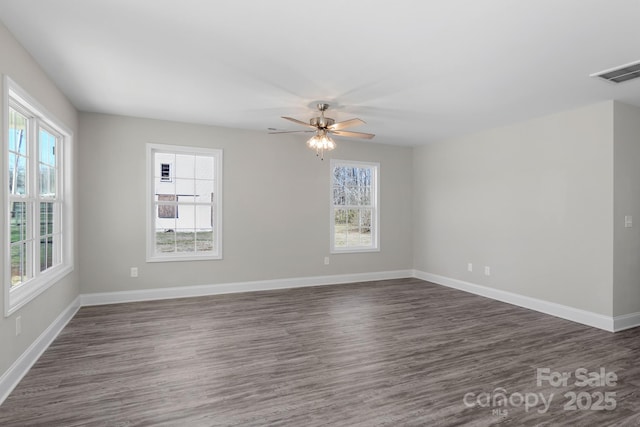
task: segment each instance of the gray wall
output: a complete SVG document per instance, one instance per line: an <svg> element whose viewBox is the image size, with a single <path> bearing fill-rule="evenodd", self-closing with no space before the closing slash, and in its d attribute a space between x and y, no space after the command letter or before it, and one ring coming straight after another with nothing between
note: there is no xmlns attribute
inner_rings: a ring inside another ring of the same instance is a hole
<svg viewBox="0 0 640 427"><path fill-rule="evenodd" d="M512 292L606 315L612 315L613 269L613 102L606 102L415 149L414 160L414 267L418 270ZM483 266L491 266L491 277L483 276ZM474 272L467 272L468 262L474 263Z"/></svg>
<svg viewBox="0 0 640 427"><path fill-rule="evenodd" d="M640 312L640 108L616 102L614 106L614 179L615 183L614 204L614 308L614 315L620 315ZM624 219L625 215L632 215L634 225L630 228L624 228Z"/></svg>
<svg viewBox="0 0 640 427"><path fill-rule="evenodd" d="M322 162L305 145L305 135L270 135L260 132L88 113L81 113L80 118L80 211L80 256L82 293L91 293L299 277L408 269L412 267L411 219L412 215L412 149L359 141L337 141L338 147ZM146 186L145 147L146 142L218 148L224 149L223 212L224 220L223 243L224 260L158 263L145 263ZM381 251L377 253L330 255L330 265L325 266L322 261L329 253L329 157L352 160L381 162ZM129 278L129 269L134 266L139 268L139 278Z"/></svg>
<svg viewBox="0 0 640 427"><path fill-rule="evenodd" d="M8 317L0 316L0 377L11 365L79 294L77 259L76 270L23 307ZM33 59L17 42L2 23L0 23L0 73L8 75L52 114L77 135L77 112L64 96L53 84ZM15 334L15 316L22 316L22 334L16 338ZM3 208L0 214L1 224L6 224L5 212ZM0 277L5 278L4 263L0 263ZM4 307L4 291L0 295L0 307ZM3 107L0 102L0 117L4 117Z"/></svg>

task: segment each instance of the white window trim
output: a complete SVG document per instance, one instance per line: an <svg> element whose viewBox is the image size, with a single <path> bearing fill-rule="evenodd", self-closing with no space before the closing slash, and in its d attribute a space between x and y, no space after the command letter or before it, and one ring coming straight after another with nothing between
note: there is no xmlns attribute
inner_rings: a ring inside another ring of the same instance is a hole
<svg viewBox="0 0 640 427"><path fill-rule="evenodd" d="M222 211L223 195L222 191L223 187L222 183L223 175L223 149L218 149L151 143L146 144L147 157L146 210L147 221L146 262L164 262L210 260L219 260L223 259ZM215 226L215 234L217 237L217 253L211 254L204 253L200 255L188 254L182 255L178 254L164 255L159 255L155 253L155 210L154 187L154 161L153 156L155 152L164 152L194 154L200 154L214 155L215 163L215 189L217 196L218 203L216 203L215 213L217 220Z"/></svg>
<svg viewBox="0 0 640 427"><path fill-rule="evenodd" d="M330 226L330 254L380 252L380 226L379 228L380 210L379 204L380 196L380 183L379 179L380 171L380 163L345 160L331 159L330 164L329 184ZM341 166L369 167L373 169L373 173L372 180L375 190L371 195L373 208L371 221L373 230L372 237L374 242L372 247L362 247L340 248L335 248L335 224L333 198L333 168Z"/></svg>
<svg viewBox="0 0 640 427"><path fill-rule="evenodd" d="M4 225L2 243L5 254L3 261L4 269L3 285L4 293L4 312L5 318L18 310L74 270L73 199L73 132L9 77L4 74L3 83L3 128L2 147L4 160L0 182L3 207L0 216ZM16 100L19 104L28 106L30 111L35 114L42 123L51 128L62 136L62 155L60 159L60 167L64 173L63 180L59 184L63 200L61 216L62 235L61 252L61 263L37 275L24 283L12 288L11 283L11 275L10 254L8 250L10 242L10 223L6 217L8 211L9 201L8 183L5 171L8 171L8 146L6 139L9 132L9 110L10 98Z"/></svg>

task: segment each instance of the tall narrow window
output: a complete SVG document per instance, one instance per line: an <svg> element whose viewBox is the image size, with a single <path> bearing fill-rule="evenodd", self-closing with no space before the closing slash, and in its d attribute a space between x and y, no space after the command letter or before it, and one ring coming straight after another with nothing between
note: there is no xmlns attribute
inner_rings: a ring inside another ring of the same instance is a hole
<svg viewBox="0 0 640 427"><path fill-rule="evenodd" d="M378 186L379 164L348 161L332 160L331 165L331 252L335 253L348 252L363 252L379 250L378 201Z"/></svg>
<svg viewBox="0 0 640 427"><path fill-rule="evenodd" d="M221 233L222 150L168 145L147 144L148 182L149 182L147 262L217 259L222 258Z"/></svg>
<svg viewBox="0 0 640 427"><path fill-rule="evenodd" d="M7 160L4 164L7 193L5 201L8 229L8 237L5 242L7 263L10 268L5 281L5 315L9 314L32 299L72 269L71 236L71 211L69 205L69 182L70 171L64 166L71 164L68 160L71 134L11 80L5 77L7 113L4 150Z"/></svg>

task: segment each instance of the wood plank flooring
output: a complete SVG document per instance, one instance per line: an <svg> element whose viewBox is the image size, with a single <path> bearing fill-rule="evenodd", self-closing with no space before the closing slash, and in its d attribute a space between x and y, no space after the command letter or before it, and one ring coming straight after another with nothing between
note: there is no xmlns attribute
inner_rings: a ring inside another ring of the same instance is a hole
<svg viewBox="0 0 640 427"><path fill-rule="evenodd" d="M83 307L0 408L0 426L379 426L538 425L621 426L640 425L640 328L614 334L415 279L404 279L377 282L90 307ZM616 386L577 386L574 373L566 386L553 387L547 382L536 384L536 368L549 368L551 372L573 372L582 367L591 373L603 368L618 375ZM615 410L592 410L600 392L615 393ZM518 395L531 400L534 393L552 401L546 413L542 403L526 409ZM568 391L580 396L581 409L567 410ZM501 387L507 400L504 406L493 406L485 399L497 396Z"/></svg>

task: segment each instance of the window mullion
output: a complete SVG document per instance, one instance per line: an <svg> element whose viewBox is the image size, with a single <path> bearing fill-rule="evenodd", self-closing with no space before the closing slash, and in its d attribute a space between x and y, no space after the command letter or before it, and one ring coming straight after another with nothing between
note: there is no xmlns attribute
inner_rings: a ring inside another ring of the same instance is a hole
<svg viewBox="0 0 640 427"><path fill-rule="evenodd" d="M32 218L30 226L31 230L31 257L30 266L32 273L32 277L37 277L40 273L40 215L40 205L39 188L40 184L39 161L39 121L34 116L31 120L31 137L27 144L30 150L29 160L31 171L30 175L29 191L32 207Z"/></svg>

